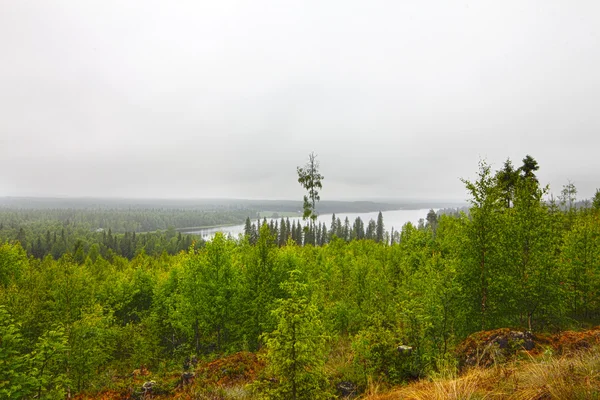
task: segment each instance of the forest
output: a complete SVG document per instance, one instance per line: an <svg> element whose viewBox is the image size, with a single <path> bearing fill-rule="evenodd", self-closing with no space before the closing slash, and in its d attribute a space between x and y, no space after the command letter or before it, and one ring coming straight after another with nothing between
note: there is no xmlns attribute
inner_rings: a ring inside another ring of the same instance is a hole
<svg viewBox="0 0 600 400"><path fill-rule="evenodd" d="M299 168L299 181L308 191L305 203L306 226L291 226L283 218L277 224L254 221L241 209L230 215L237 221L246 221L246 233L235 239L218 234L207 243L167 227L178 218L187 218L184 212L167 211L161 219L150 222L140 210L138 223L125 226L116 211L98 211L93 217L94 230L73 211L66 217L60 209L0 213L0 399L127 398L170 397L210 399L325 399L359 395L375 385L390 388L460 366L454 349L473 332L503 328L532 332L558 332L569 329L580 330L600 324L600 191L589 201L577 201L575 184L566 183L557 199L537 180L538 163L528 155L517 168L508 159L497 172L481 160L474 180L463 180L470 206L467 212L437 214L431 211L418 226L408 223L398 232L387 232L383 218L369 222L332 220L330 226L314 224L319 185L301 182L305 169ZM234 382L226 386L221 378L212 381L206 366L229 357L249 360L218 370ZM204 382L185 391L185 385L194 379Z"/></svg>

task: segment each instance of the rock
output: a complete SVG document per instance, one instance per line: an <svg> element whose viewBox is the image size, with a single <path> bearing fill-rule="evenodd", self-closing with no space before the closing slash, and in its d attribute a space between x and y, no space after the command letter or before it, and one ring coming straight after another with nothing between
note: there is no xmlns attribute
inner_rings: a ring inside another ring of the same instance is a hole
<svg viewBox="0 0 600 400"><path fill-rule="evenodd" d="M195 377L195 373L193 372L183 372L181 376L181 381L183 385L189 384L193 379Z"/></svg>
<svg viewBox="0 0 600 400"><path fill-rule="evenodd" d="M457 347L457 353L461 367L476 366L489 366L499 361L502 361L513 355L519 350L531 350L535 348L534 336L529 332L513 331L506 328L489 331L483 331L475 333L471 335Z"/></svg>
<svg viewBox="0 0 600 400"><path fill-rule="evenodd" d="M351 382L347 381L340 381L336 386L337 389L341 397L349 397L355 395L357 391L357 389L356 385Z"/></svg>
<svg viewBox="0 0 600 400"><path fill-rule="evenodd" d="M148 381L143 384L142 386L142 390L144 394L151 393L153 389L156 384L156 382L152 380L153 381Z"/></svg>
<svg viewBox="0 0 600 400"><path fill-rule="evenodd" d="M411 355L413 350L412 346L400 345L397 347L397 351L398 351L400 355Z"/></svg>

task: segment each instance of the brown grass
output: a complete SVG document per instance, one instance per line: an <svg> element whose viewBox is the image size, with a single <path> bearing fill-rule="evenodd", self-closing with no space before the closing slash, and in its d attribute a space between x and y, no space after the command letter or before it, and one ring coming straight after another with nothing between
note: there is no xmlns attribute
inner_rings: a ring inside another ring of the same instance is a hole
<svg viewBox="0 0 600 400"><path fill-rule="evenodd" d="M472 368L461 375L449 378L421 381L384 394L368 395L363 399L374 400L408 399L413 400L447 400L490 399L530 400L555 400L600 399L600 348L594 347L558 357L541 356L536 359L532 357L523 361L515 361L489 368Z"/></svg>

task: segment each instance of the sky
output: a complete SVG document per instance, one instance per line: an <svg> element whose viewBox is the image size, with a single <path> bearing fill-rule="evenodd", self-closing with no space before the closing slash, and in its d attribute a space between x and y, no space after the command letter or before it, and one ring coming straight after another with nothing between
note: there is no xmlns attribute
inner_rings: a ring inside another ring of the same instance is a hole
<svg viewBox="0 0 600 400"><path fill-rule="evenodd" d="M539 162L538 179L556 194L570 181L578 188L578 198L590 198L600 186L600 2L596 0L361 1L347 0L294 1L278 0L217 1L1 0L0 9L0 196L62 196L182 198L248 198L301 199L304 193L297 181L296 167L304 164L312 151L316 152L324 178L321 199L414 199L463 200L468 197L460 178L474 179L481 158L499 170L507 157L518 167L527 153Z"/></svg>

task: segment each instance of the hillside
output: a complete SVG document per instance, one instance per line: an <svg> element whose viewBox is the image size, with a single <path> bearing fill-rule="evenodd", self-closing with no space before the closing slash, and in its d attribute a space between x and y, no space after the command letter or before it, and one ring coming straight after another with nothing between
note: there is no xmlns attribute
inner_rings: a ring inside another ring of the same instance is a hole
<svg viewBox="0 0 600 400"><path fill-rule="evenodd" d="M600 343L600 327L586 331L566 331L553 335L531 335L531 347L519 340L504 340L524 333L504 329L476 333L459 346L457 360L476 349L481 357L480 363L456 369L450 365L430 377L389 389L384 382L371 382L365 393L361 394L350 391L346 397L343 385L338 385L336 394L342 398L372 400L431 400L508 399L531 400L593 399L600 397L600 360L597 356ZM89 400L99 398L106 400L133 399L151 396L156 399L205 399L209 400L252 399L251 385L260 376L266 364L255 353L241 352L230 356L191 366L189 372L156 375L146 369L136 370L129 377L115 382L115 389L76 397L80 400ZM327 367L343 369L338 359L331 362Z"/></svg>

